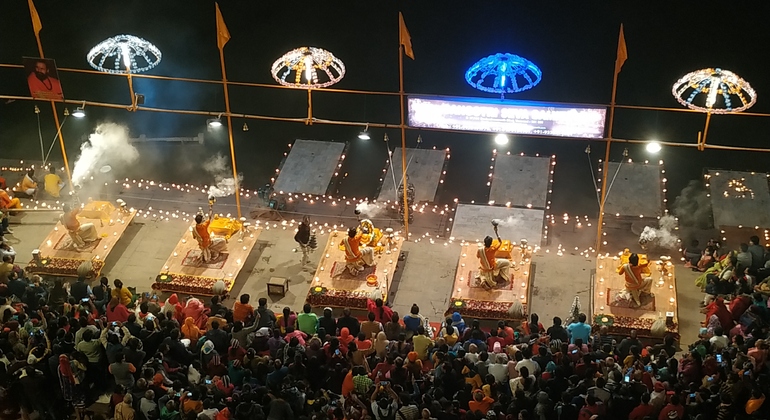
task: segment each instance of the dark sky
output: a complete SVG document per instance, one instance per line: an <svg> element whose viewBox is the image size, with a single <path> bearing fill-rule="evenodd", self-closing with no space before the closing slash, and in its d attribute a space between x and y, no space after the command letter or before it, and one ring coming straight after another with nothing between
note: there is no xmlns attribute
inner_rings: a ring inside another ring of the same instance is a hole
<svg viewBox="0 0 770 420"><path fill-rule="evenodd" d="M752 112L770 112L770 103L763 100L765 92L770 92L770 80L766 77L770 42L769 5L759 1L739 3L662 1L642 2L587 1L393 1L283 2L221 0L220 5L232 37L225 50L229 80L275 84L268 69L274 60L287 51L306 44L328 49L344 61L348 72L337 88L398 91L398 11L402 10L412 37L416 60L405 59L404 72L407 93L492 97L471 88L463 79L464 70L480 58L498 52L510 52L527 58L542 68L544 78L538 87L508 98L562 102L609 104L619 25L624 23L629 57L620 76L617 99L622 104L679 107L670 93L672 83L685 73L704 67L721 67L738 73L758 91L760 97ZM140 36L156 44L163 53L163 61L151 74L216 79L221 77L216 39L213 2L200 0L66 1L38 0L36 5L43 23L42 40L47 57L55 58L59 67L89 68L84 55L95 44L111 36L124 33ZM241 132L242 120L234 121L239 166L249 187L261 185L277 166L288 143L297 138L351 142L351 157L344 168L361 179L344 181L340 192L372 196L377 188L372 181L385 163L383 142L356 143L357 127L306 126L296 123L249 122L250 131ZM425 147L452 147L452 158L442 199L483 200L487 193L485 186L486 167L493 147L492 136L421 132ZM591 209L592 188L582 141L516 138L509 147L510 151L558 155L555 190L562 193L553 200L569 208L576 198L587 199L586 211ZM108 119L129 124L133 134L191 136L204 130L205 118L91 109L86 120L67 122L63 130L71 154L76 155L80 140L99 121ZM620 110L616 116L615 137L693 143L703 126L704 115ZM662 154L672 175L669 197L706 167L766 171L763 154L666 149ZM398 102L392 98L318 93L313 97L316 118L398 123ZM224 111L221 87L138 80L134 88L147 96L146 106ZM40 155L36 121L29 100L0 105L0 152L2 156L33 158ZM22 56L38 56L26 1L12 0L0 5L0 63L20 63ZM232 112L304 118L306 111L306 93L275 89L231 88ZM718 116L713 118L708 140L713 143L764 147L770 120L763 117ZM128 103L128 89L124 78L60 73L66 98ZM0 94L27 96L28 92L21 69L0 69ZM55 133L49 105L41 106L42 135L48 144ZM222 136L208 135L207 152L227 149ZM642 148L631 148L631 158L645 160ZM418 131L408 131L407 143L414 146ZM595 160L604 151L600 143L594 143ZM400 140L398 130L389 130L391 140ZM373 130L373 139L382 139L383 130ZM623 147L615 147L613 156L619 158Z"/></svg>

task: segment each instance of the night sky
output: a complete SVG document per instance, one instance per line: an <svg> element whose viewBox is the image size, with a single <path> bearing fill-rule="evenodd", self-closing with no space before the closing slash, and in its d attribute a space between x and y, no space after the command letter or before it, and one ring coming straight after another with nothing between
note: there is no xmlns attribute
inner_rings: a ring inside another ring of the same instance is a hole
<svg viewBox="0 0 770 420"><path fill-rule="evenodd" d="M469 87L462 75L478 59L501 51L516 54L535 62L543 72L542 82L532 90L506 98L544 101L609 104L619 27L623 22L629 57L619 77L617 103L679 108L670 91L672 83L684 74L705 67L719 67L733 71L751 83L760 97L752 112L770 113L770 103L762 96L770 90L767 74L770 4L754 1L738 10L723 2L495 1L401 1L282 2L221 0L220 6L232 37L225 49L228 80L275 84L269 70L274 59L298 46L317 46L331 51L346 63L347 75L335 88L398 91L398 10L402 11L411 34L416 60L404 59L405 90L411 93L484 97L494 97ZM68 1L37 0L36 5L43 24L41 36L46 56L55 59L59 67L90 69L84 55L101 40L123 33L144 37L162 49L164 59L150 74L211 79L221 79L216 37L213 2L200 0ZM352 142L344 170L353 175L342 182L340 194L373 197L386 156L382 130L372 130L372 140L364 144L355 137L361 128L249 121L250 131L242 132L243 119L233 120L239 171L245 173L244 185L253 189L267 181L280 161L288 143L297 138ZM460 134L407 130L407 144L414 147L419 133L425 147L452 148L452 157L440 200L486 200L486 172L494 145L491 134ZM555 210L594 215L597 209L585 150L586 141L515 137L505 151L558 155L553 198ZM62 129L71 159L75 157L80 143L97 122L108 120L129 124L133 136L192 136L205 131L205 117L89 108L85 120L70 119ZM699 114L619 110L613 136L623 138L695 143L706 117ZM704 167L767 171L765 154L665 148L661 153L669 174L669 203L688 181L699 177ZM136 79L135 90L145 95L147 107L225 111L221 86ZM315 118L398 124L398 100L392 97L315 93ZM41 155L32 101L0 102L0 156L32 159ZM230 87L232 112L300 118L306 115L305 91ZM22 56L38 56L26 1L12 0L0 5L0 63L20 64ZM66 99L129 103L126 78L60 72ZM709 133L709 143L765 147L770 120L764 117L714 116ZM29 96L22 70L1 68L0 94ZM43 137L47 145L56 133L49 104L40 104ZM176 181L173 168L140 164L148 177ZM206 153L227 152L226 135L207 133ZM155 162L198 158L170 148L158 148ZM641 146L628 147L634 161L648 158ZM602 143L592 142L594 164L605 153ZM400 141L399 130L387 130L393 143ZM612 157L619 160L623 146L614 146ZM52 158L61 159L56 147Z"/></svg>

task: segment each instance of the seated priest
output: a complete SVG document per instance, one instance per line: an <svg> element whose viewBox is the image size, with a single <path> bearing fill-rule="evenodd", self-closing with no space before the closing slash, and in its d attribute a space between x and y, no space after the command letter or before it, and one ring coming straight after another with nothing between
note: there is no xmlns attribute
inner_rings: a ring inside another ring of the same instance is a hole
<svg viewBox="0 0 770 420"><path fill-rule="evenodd" d="M362 232L359 232L357 228L350 228L347 236L342 241L345 251L346 267L352 275L357 275L363 270L365 266L370 266L374 264L374 249L370 247L366 247L361 251L361 242Z"/></svg>
<svg viewBox="0 0 770 420"><path fill-rule="evenodd" d="M628 292L636 305L641 307L641 302L640 297L642 293L647 294L651 294L652 279L648 267L649 263L639 264L639 257L636 253L632 253L628 259L628 263L621 265L617 270L618 274L623 274L625 279L625 284L624 291Z"/></svg>
<svg viewBox="0 0 770 420"><path fill-rule="evenodd" d="M66 229L73 243L77 249L81 249L85 247L85 245L98 239L98 233L93 223L80 223L77 217L81 210L81 207L72 208L72 206L64 203L63 208L64 213L60 216L60 220Z"/></svg>
<svg viewBox="0 0 770 420"><path fill-rule="evenodd" d="M481 279L481 285L488 289L497 287L498 283L504 283L510 280L510 275L511 261L503 258L496 258L496 253L502 244L502 240L498 236L496 245L492 237L486 236L484 239L484 246L477 249L477 256L480 262L479 273L476 278Z"/></svg>
<svg viewBox="0 0 770 420"><path fill-rule="evenodd" d="M38 188L37 183L34 178L35 173L34 169L29 169L23 178L19 186L15 189L16 195L25 197L30 198L34 198L37 192Z"/></svg>

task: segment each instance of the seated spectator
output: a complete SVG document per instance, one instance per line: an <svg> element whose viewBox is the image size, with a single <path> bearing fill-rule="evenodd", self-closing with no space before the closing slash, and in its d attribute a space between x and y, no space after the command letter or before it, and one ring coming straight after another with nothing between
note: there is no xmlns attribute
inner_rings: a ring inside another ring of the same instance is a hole
<svg viewBox="0 0 770 420"><path fill-rule="evenodd" d="M234 302L233 311L233 321L240 321L245 324L249 324L253 319L254 314L254 310L253 306L249 304L250 298L250 294L241 294L239 301Z"/></svg>

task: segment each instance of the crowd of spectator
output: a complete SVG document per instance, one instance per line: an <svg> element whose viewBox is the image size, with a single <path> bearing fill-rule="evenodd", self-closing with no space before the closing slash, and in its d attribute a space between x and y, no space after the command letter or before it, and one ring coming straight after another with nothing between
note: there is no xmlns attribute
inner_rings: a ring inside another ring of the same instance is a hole
<svg viewBox="0 0 770 420"><path fill-rule="evenodd" d="M70 284L56 279L50 284L13 266L0 292L3 329L0 333L0 382L4 414L36 412L42 419L99 418L86 410L93 402L109 403L111 418L119 420L146 419L261 419L486 420L696 419L767 418L768 311L765 299L733 295L728 309L722 296L716 296L698 340L677 357L678 345L674 336L667 335L661 343L651 345L632 331L628 337L611 336L605 327L592 329L583 313L567 326L557 317L547 329L533 313L526 322L514 326L502 321L484 326L477 319L468 323L456 312L433 331L415 304L403 318L380 300L368 301L368 310L360 320L347 309L336 315L330 307L316 313L308 303L298 313L287 307L276 316L262 297L254 308L250 296L242 295L232 303L216 296L206 301L172 294L164 302L149 294L137 296L119 280L100 279L93 288L82 278Z"/></svg>

